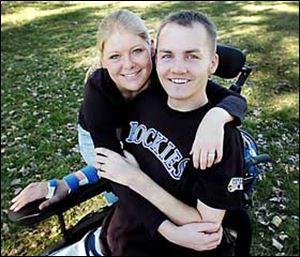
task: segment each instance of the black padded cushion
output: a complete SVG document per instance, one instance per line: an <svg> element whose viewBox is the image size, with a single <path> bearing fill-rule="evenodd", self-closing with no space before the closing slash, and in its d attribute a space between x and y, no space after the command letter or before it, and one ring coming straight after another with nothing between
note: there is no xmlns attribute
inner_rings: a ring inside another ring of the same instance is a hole
<svg viewBox="0 0 300 257"><path fill-rule="evenodd" d="M244 66L246 58L243 52L240 50L236 48L229 46L221 44L217 44L217 53L219 56L219 64L217 69L214 75L227 79L235 78L241 71L243 66Z"/></svg>

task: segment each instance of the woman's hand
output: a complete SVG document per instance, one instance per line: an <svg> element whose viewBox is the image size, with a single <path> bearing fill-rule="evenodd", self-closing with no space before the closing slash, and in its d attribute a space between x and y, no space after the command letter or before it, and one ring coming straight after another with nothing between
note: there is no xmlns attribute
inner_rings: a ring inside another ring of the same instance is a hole
<svg viewBox="0 0 300 257"><path fill-rule="evenodd" d="M191 249L198 251L205 251L215 249L221 242L223 234L223 229L216 224L207 222L191 223L184 225L180 226L176 226L168 221L164 221L159 228L159 232L167 239L173 243Z"/></svg>
<svg viewBox="0 0 300 257"><path fill-rule="evenodd" d="M205 115L198 128L196 135L190 154L194 155L193 156L193 164L196 169L200 168L203 170L210 167L214 164L220 162L223 156L224 127L225 123L234 119L228 112L223 109L218 107L214 107L209 111Z"/></svg>
<svg viewBox="0 0 300 257"><path fill-rule="evenodd" d="M12 200L12 205L9 209L15 212L16 212L29 203L41 199L46 198L46 197L48 193L48 182L44 181L46 182L37 182L29 184L26 188L25 188L13 199ZM50 205L59 201L66 197L68 194L68 188L66 184L61 180L57 180L57 187L55 191L55 193L52 198L49 199L44 201L39 205L39 209L41 210L49 206Z"/></svg>
<svg viewBox="0 0 300 257"><path fill-rule="evenodd" d="M211 231L216 228L213 223L191 223L189 224L178 227L177 238L177 244L198 251L205 251L214 249L220 244L222 239L223 231L222 226L216 231Z"/></svg>
<svg viewBox="0 0 300 257"><path fill-rule="evenodd" d="M96 157L94 165L100 172L101 176L117 183L127 186L134 180L140 171L139 166L136 160L133 155L126 151L124 151L125 158L119 154L115 152L105 148L96 148Z"/></svg>

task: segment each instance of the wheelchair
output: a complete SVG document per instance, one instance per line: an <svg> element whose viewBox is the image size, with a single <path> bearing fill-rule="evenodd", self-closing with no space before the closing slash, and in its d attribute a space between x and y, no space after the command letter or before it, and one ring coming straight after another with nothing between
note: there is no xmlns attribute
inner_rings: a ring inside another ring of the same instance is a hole
<svg viewBox="0 0 300 257"><path fill-rule="evenodd" d="M65 223L63 214L71 208L87 200L104 192L112 192L112 188L107 180L102 178L99 182L93 185L88 185L80 187L78 191L68 196L58 203L52 205L42 211L37 208L43 199L30 203L17 212L10 211L8 214L10 221L19 225L26 226L32 226L54 215L57 215L63 237L61 241L44 252L42 256L48 255L55 251L78 241L89 231L95 228L102 226L103 222L108 219L114 208L111 204L97 210L88 214L72 227L67 229ZM237 211L227 211L223 221L223 227L229 228L226 230L226 239L233 247L233 256L249 256L252 236L252 229L249 208L251 208L251 194L261 171L259 163L268 162L270 159L268 154L259 154L258 148L254 138L244 130L240 129L244 144L244 169L243 188L244 196L244 209ZM229 88L240 95L243 86L252 70L250 66L246 65L246 56L241 50L227 45L218 44L217 48L217 52L219 56L219 65L215 75L223 79L232 79L236 81Z"/></svg>

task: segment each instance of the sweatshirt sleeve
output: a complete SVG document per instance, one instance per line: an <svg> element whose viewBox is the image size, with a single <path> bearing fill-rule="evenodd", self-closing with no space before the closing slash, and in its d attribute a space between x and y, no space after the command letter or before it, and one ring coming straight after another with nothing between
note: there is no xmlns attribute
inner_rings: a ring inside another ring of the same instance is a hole
<svg viewBox="0 0 300 257"><path fill-rule="evenodd" d="M247 102L245 98L239 94L219 85L212 81L209 81L206 88L206 92L208 97L210 101L214 106L219 107L227 111L230 115L234 117L234 121L235 125L240 125L244 118L247 111Z"/></svg>
<svg viewBox="0 0 300 257"><path fill-rule="evenodd" d="M107 92L104 92L102 84L107 82L103 78L103 73L97 70L88 80L85 86L84 97L82 107L82 111L84 118L86 126L91 135L95 147L105 147L112 150L117 151L119 154L121 148L120 143L117 137L116 130L118 126L118 122L120 119L119 114L116 107L111 103L111 101L107 95Z"/></svg>

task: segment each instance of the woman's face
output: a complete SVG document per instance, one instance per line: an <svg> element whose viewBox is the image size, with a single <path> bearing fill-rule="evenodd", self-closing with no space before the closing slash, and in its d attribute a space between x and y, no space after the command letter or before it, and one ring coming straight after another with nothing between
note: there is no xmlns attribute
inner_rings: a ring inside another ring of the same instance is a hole
<svg viewBox="0 0 300 257"><path fill-rule="evenodd" d="M151 51L151 46L148 45L145 40L138 36L128 32L125 30L115 30L110 37L106 40L103 51L103 67L107 69L111 78L116 84L123 96L130 97L135 95L146 87L148 86L149 78L152 70Z"/></svg>

